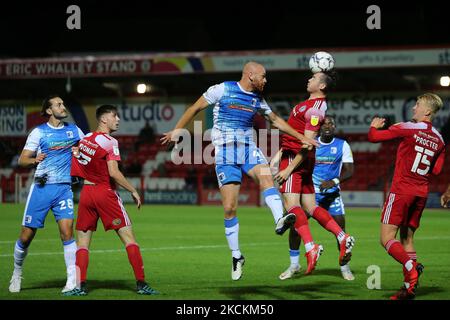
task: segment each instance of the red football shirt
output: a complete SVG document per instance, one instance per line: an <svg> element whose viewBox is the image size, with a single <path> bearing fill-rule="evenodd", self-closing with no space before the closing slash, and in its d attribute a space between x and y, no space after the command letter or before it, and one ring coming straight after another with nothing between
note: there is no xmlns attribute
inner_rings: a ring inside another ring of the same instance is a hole
<svg viewBox="0 0 450 320"><path fill-rule="evenodd" d="M394 124L387 130L377 130L371 126L368 137L370 142L378 142L400 138L401 142L397 150L395 170L391 188L391 193L414 195L424 197L428 197L429 178L431 173L438 175L442 169L445 155L445 145L442 137L430 122L420 122L418 123L410 122Z"/></svg>
<svg viewBox="0 0 450 320"><path fill-rule="evenodd" d="M309 99L298 104L292 109L290 116L287 122L294 129L301 134L304 134L305 130L318 131L324 119L327 106L325 98L316 98L312 99ZM296 153L300 151L302 144L298 139L284 133L281 137L281 145L284 150L289 150Z"/></svg>
<svg viewBox="0 0 450 320"><path fill-rule="evenodd" d="M109 160L121 161L117 140L106 133L96 132L91 132L82 139L79 144L80 157L78 158L72 157L71 175L83 178L98 185L106 186L115 189L115 183L111 181L108 169L107 162Z"/></svg>

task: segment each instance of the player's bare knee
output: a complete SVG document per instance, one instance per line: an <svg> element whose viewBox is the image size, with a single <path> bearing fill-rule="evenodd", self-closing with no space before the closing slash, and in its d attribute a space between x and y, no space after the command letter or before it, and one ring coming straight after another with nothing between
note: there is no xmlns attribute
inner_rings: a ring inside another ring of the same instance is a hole
<svg viewBox="0 0 450 320"><path fill-rule="evenodd" d="M62 241L68 241L72 239L73 239L73 234L72 230L67 230L69 231L62 232L60 233L60 237Z"/></svg>
<svg viewBox="0 0 450 320"><path fill-rule="evenodd" d="M263 191L269 188L275 187L274 186L272 175L265 175L263 174L259 176L259 183L261 191Z"/></svg>
<svg viewBox="0 0 450 320"><path fill-rule="evenodd" d="M32 228L24 227L23 227L20 234L19 238L23 245L24 244L25 246L29 246L33 239L35 235L37 230Z"/></svg>
<svg viewBox="0 0 450 320"><path fill-rule="evenodd" d="M236 212L237 210L236 206L231 205L229 206L224 207L224 213L225 219L230 219L236 216Z"/></svg>

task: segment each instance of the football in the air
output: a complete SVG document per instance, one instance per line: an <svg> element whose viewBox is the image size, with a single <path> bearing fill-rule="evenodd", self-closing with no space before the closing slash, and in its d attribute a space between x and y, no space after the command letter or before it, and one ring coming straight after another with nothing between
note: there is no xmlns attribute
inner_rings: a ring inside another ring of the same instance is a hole
<svg viewBox="0 0 450 320"><path fill-rule="evenodd" d="M334 68L334 66L335 62L333 57L330 53L322 51L313 54L309 60L309 64L310 70L314 73L326 71L329 71Z"/></svg>

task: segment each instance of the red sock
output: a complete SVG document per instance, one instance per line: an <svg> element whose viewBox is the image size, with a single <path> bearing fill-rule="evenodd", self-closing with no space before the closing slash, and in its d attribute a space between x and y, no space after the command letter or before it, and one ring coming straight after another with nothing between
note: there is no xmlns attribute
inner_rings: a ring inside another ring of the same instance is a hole
<svg viewBox="0 0 450 320"><path fill-rule="evenodd" d="M397 261L403 265L411 259L406 252L401 244L398 240L393 239L391 240L390 240L386 243L385 248L390 255Z"/></svg>
<svg viewBox="0 0 450 320"><path fill-rule="evenodd" d="M416 251L410 251L412 252L407 252L408 255L410 259L411 259L416 262L417 262L417 256Z"/></svg>
<svg viewBox="0 0 450 320"><path fill-rule="evenodd" d="M128 256L129 261L132 267L137 281L144 281L145 277L144 273L144 269L143 260L140 251L139 246L133 243L126 246L126 249Z"/></svg>
<svg viewBox="0 0 450 320"><path fill-rule="evenodd" d="M319 206L317 206L315 210L313 212L312 217L319 222L319 224L327 230L332 233L337 237L343 231L341 228L331 216L328 211Z"/></svg>
<svg viewBox="0 0 450 320"><path fill-rule="evenodd" d="M89 251L87 248L83 247L79 247L76 252L76 265L79 270L80 274L79 275L80 282L85 282L86 280L88 264L89 264Z"/></svg>
<svg viewBox="0 0 450 320"><path fill-rule="evenodd" d="M293 207L287 212L292 213L294 213L296 217L296 221L294 225L294 227L297 232L305 243L313 242L313 239L309 228L308 221L306 214L301 207L295 206L297 207Z"/></svg>

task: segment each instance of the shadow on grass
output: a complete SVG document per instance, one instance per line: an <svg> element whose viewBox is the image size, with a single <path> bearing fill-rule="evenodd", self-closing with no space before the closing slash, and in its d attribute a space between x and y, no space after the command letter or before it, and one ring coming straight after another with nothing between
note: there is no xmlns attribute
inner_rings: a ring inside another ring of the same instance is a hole
<svg viewBox="0 0 450 320"><path fill-rule="evenodd" d="M136 288L132 281L128 280L99 280L91 279L93 280L88 280L87 285L88 291L89 293L93 292L98 289L105 289L120 290L132 292L136 292ZM62 289L65 285L66 279L58 280L45 281L31 287L26 287L22 288L22 291L35 290L39 289L39 290L47 288L58 288Z"/></svg>
<svg viewBox="0 0 450 320"><path fill-rule="evenodd" d="M426 296L444 292L447 291L440 287L432 286L419 286L416 290L416 298L426 297ZM399 290L400 289L392 289L392 290L385 294L382 296L388 299L393 295L393 294Z"/></svg>
<svg viewBox="0 0 450 320"><path fill-rule="evenodd" d="M305 300L324 299L324 293L336 296L342 295L342 291L339 286L335 281L319 281L311 284L298 283L285 286L267 286L263 285L259 286L225 287L219 288L219 292L226 295L234 300L246 300L254 298L259 299L262 297L275 300L286 299L286 293L292 295L291 299L296 300L300 298ZM355 296L346 292L346 298Z"/></svg>

